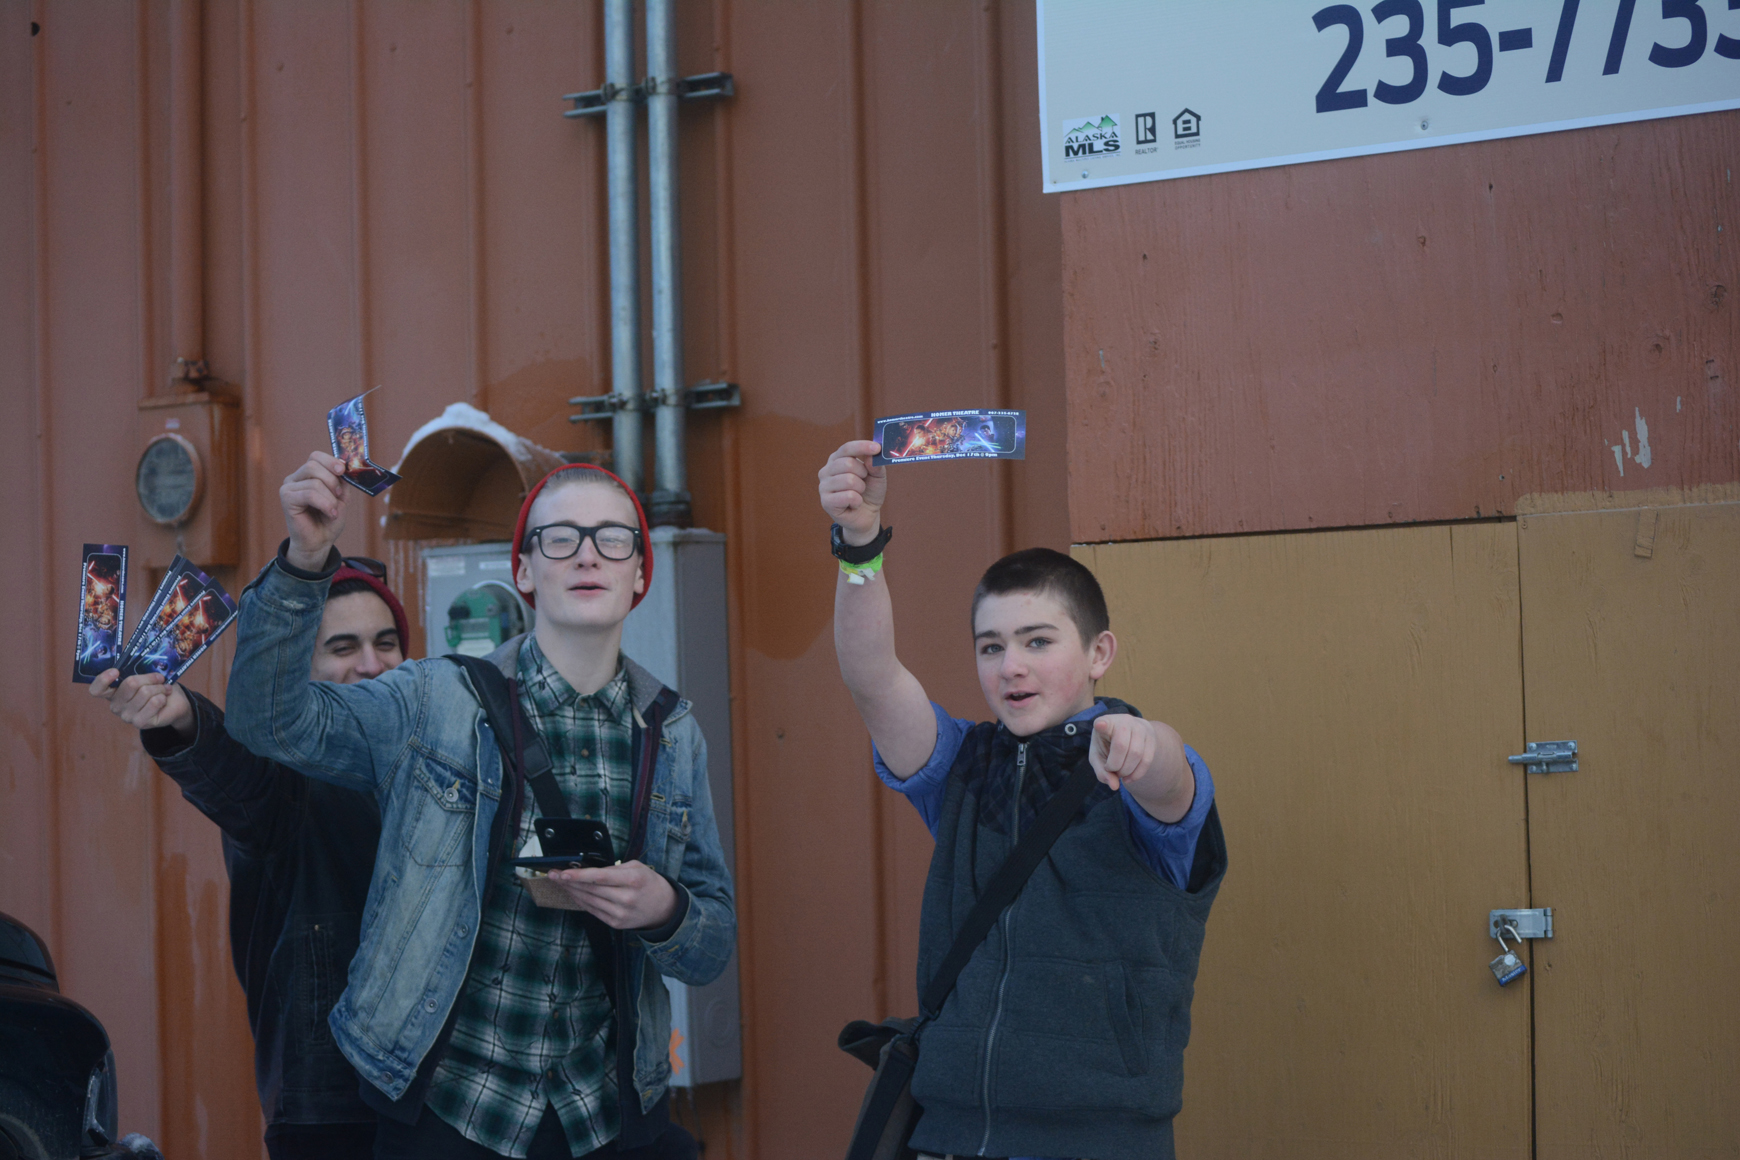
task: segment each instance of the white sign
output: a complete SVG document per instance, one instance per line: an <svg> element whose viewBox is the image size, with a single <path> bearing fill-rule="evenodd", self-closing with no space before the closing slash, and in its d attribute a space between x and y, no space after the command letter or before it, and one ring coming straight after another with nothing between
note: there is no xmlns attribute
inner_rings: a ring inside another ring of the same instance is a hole
<svg viewBox="0 0 1740 1160"><path fill-rule="evenodd" d="M1055 192L1442 145L1740 107L1740 0L1382 0L1370 5L1283 0L1039 0L1039 72L1044 190Z"/></svg>

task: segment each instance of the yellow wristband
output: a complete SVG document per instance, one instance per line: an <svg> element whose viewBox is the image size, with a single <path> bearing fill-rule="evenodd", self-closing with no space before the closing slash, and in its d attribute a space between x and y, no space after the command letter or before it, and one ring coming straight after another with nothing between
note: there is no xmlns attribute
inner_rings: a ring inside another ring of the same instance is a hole
<svg viewBox="0 0 1740 1160"><path fill-rule="evenodd" d="M862 564L850 564L842 560L839 565L841 572L845 574L849 582L856 585L864 585L869 578L881 571L883 564L883 555L879 553L875 558Z"/></svg>

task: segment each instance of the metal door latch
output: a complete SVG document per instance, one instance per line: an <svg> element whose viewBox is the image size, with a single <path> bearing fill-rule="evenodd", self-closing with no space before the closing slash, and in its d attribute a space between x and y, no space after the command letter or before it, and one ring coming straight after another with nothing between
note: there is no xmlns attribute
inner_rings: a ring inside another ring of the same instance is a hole
<svg viewBox="0 0 1740 1160"><path fill-rule="evenodd" d="M1574 739L1565 741L1527 742L1525 754L1508 756L1508 763L1524 765L1526 773L1543 773L1574 772L1578 770L1577 756L1578 744Z"/></svg>
<svg viewBox="0 0 1740 1160"><path fill-rule="evenodd" d="M1508 930L1513 939L1553 939L1552 912L1550 908L1492 910L1489 914L1489 937L1497 939Z"/></svg>

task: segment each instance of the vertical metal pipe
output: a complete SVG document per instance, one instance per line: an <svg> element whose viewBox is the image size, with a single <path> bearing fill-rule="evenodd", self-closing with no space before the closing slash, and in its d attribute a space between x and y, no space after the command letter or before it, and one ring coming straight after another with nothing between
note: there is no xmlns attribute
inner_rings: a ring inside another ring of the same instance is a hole
<svg viewBox="0 0 1740 1160"><path fill-rule="evenodd" d="M200 0L172 0L170 7L170 158L169 162L170 244L170 296L171 380L199 381L205 377L203 315L203 182L202 13Z"/></svg>
<svg viewBox="0 0 1740 1160"><path fill-rule="evenodd" d="M653 395L657 401L655 441L655 488L649 498L651 523L687 526L690 521L690 497L686 486L685 399L682 348L680 226L678 214L677 125L681 83L676 60L675 0L646 0L650 228L652 296Z"/></svg>
<svg viewBox="0 0 1740 1160"><path fill-rule="evenodd" d="M641 412L643 404L640 359L639 307L638 206L632 0L604 0L607 99L606 103L612 388L617 409L613 413L613 464L616 474L637 492L644 490Z"/></svg>

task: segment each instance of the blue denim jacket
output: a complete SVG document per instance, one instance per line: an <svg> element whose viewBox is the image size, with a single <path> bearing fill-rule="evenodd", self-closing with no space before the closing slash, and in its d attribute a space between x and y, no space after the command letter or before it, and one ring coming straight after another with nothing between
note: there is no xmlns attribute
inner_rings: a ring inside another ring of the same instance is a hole
<svg viewBox="0 0 1740 1160"><path fill-rule="evenodd" d="M382 835L348 984L329 1020L336 1042L361 1076L391 1100L401 1099L445 1024L469 965L486 885L491 828L503 788L503 762L477 696L460 667L446 660L411 661L371 681L341 686L307 679L330 578L301 579L274 561L243 594L226 707L226 727L245 747L321 780L372 792L380 804ZM662 974L697 986L721 973L735 944L734 890L718 837L707 779L705 742L685 700L666 719L654 770L644 861L681 886L689 904L677 930L661 943L630 938L630 978L638 978L634 1082L644 1112L664 1095L669 1077L670 1007ZM662 688L657 679L625 657L636 713L644 712ZM491 658L511 676L519 642L516 638Z"/></svg>

